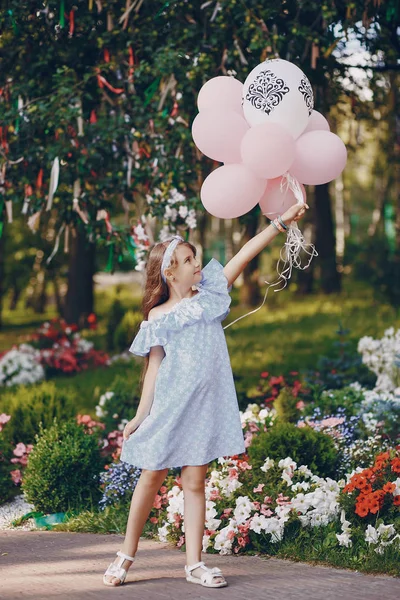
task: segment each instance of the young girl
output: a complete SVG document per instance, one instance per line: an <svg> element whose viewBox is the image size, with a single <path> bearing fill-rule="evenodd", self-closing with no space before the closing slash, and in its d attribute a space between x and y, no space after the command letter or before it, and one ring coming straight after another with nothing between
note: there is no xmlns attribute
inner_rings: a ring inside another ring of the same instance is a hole
<svg viewBox="0 0 400 600"><path fill-rule="evenodd" d="M135 416L124 428L121 460L143 470L133 493L123 546L103 576L104 585L122 585L136 553L140 536L157 494L170 468L181 467L181 479L184 496L184 522L186 553L185 573L187 581L210 587L225 587L227 583L219 568L207 568L201 558L202 544L205 525L205 480L209 461L217 458L232 456L246 452L237 399L222 322L230 310L232 284L250 261L293 221L297 221L309 206L293 205L280 217L244 245L224 268L214 257L201 271L195 247L178 236L155 245L150 252L146 269L146 284L143 302L144 319L130 349L132 353L146 357L141 381L142 387L141 399Z"/></svg>

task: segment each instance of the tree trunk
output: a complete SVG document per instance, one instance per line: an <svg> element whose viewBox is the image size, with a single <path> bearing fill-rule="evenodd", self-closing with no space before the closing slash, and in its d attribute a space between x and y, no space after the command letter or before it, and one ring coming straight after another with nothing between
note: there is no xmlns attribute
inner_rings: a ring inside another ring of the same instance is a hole
<svg viewBox="0 0 400 600"><path fill-rule="evenodd" d="M10 298L9 309L10 311L14 311L16 309L18 301L21 295L22 291L22 290L19 286L15 284L12 288L11 299Z"/></svg>
<svg viewBox="0 0 400 600"><path fill-rule="evenodd" d="M245 306L257 306L261 299L260 290L258 281L260 257L258 253L246 266L243 271L243 285L241 286L239 296L241 304ZM259 221L258 212L252 211L246 215L245 224L245 232L243 238L243 244L253 238L257 232Z"/></svg>
<svg viewBox="0 0 400 600"><path fill-rule="evenodd" d="M71 237L68 279L68 290L66 295L65 312L65 320L70 324L76 324L81 328L86 325L88 315L94 312L94 283L93 278L95 271L95 245L87 240L85 234L78 229L76 229Z"/></svg>
<svg viewBox="0 0 400 600"><path fill-rule="evenodd" d="M341 286L341 278L336 266L336 245L330 197L328 184L315 186L315 205L316 227L316 241L315 245L318 253L318 264L320 272L320 281L322 290L326 293L340 292Z"/></svg>

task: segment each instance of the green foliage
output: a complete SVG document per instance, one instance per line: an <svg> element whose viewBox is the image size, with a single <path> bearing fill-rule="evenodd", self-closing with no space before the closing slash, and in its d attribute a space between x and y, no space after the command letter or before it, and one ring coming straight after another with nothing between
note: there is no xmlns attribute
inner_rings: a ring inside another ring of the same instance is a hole
<svg viewBox="0 0 400 600"><path fill-rule="evenodd" d="M284 387L280 392L273 405L281 422L286 422L297 423L297 422L301 415L301 411L296 407L297 401L298 403L298 398L292 394L289 388Z"/></svg>
<svg viewBox="0 0 400 600"><path fill-rule="evenodd" d="M116 328L113 340L114 344L114 347L121 351L127 350L131 344L133 339L137 333L139 329L140 324L142 320L142 316L140 313L130 310L125 313L125 314L117 328Z"/></svg>
<svg viewBox="0 0 400 600"><path fill-rule="evenodd" d="M116 429L116 422L121 422L124 418L128 421L134 417L136 409L140 401L139 386L140 372L131 370L126 376L117 375L109 387L113 393L110 397L106 398L104 404L101 406L102 412L101 420L105 425L104 435Z"/></svg>
<svg viewBox="0 0 400 600"><path fill-rule="evenodd" d="M112 303L110 308L108 317L107 322L106 338L107 350L113 350L115 347L114 342L114 338L116 330L124 316L125 310L123 305L119 297L116 297Z"/></svg>
<svg viewBox="0 0 400 600"><path fill-rule="evenodd" d="M313 401L306 403L303 413L303 416L312 415L317 406L320 409L322 417L336 413L339 408L345 408L346 416L353 416L357 415L360 409L360 405L364 397L363 392L358 390L353 387L346 386L341 389L320 390L314 393Z"/></svg>
<svg viewBox="0 0 400 600"><path fill-rule="evenodd" d="M10 463L10 459L13 457L12 444L4 436L4 432L11 422L11 419L8 423L2 426L4 428L0 432L0 504L6 502L12 498L15 485L10 475L10 471L18 467L12 463Z"/></svg>
<svg viewBox="0 0 400 600"><path fill-rule="evenodd" d="M69 389L57 387L53 381L28 386L19 386L13 391L2 394L0 405L1 412L5 412L12 416L4 431L5 437L14 444L21 442L28 444L34 443L35 434L39 432L40 421L44 428L49 427L56 416L60 422L76 414L75 405L76 401L75 394Z"/></svg>
<svg viewBox="0 0 400 600"><path fill-rule="evenodd" d="M99 445L100 441L99 436L95 433L90 434L85 432L85 428L71 419L60 424L55 418L52 426L45 430L40 423L40 433L35 436L36 443L29 456L22 483L22 488L28 501L33 504L36 510L46 513L63 512L74 510L88 509L98 502L101 496L101 491L99 486L101 469L104 465L100 454Z"/></svg>
<svg viewBox="0 0 400 600"><path fill-rule="evenodd" d="M298 428L293 423L276 422L267 432L261 432L254 437L248 451L251 462L255 471L262 466L267 457L278 460L290 457L296 462L298 466L305 465L314 473L322 477L334 477L339 463L338 453L332 438L307 426Z"/></svg>

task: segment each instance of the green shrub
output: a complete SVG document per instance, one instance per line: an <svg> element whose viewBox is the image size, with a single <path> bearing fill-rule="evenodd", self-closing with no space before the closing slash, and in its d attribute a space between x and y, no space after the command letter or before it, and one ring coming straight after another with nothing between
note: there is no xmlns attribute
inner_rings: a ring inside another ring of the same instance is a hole
<svg viewBox="0 0 400 600"><path fill-rule="evenodd" d="M301 412L296 406L299 399L292 394L289 388L283 387L273 404L273 406L276 411L280 421L285 422L297 423L297 422L301 416Z"/></svg>
<svg viewBox="0 0 400 600"><path fill-rule="evenodd" d="M120 351L127 350L131 344L139 329L142 319L143 321L141 313L130 310L125 313L125 314L122 320L115 331L114 338L114 347Z"/></svg>
<svg viewBox="0 0 400 600"><path fill-rule="evenodd" d="M0 405L0 412L5 412L12 417L4 431L5 438L15 445L20 442L27 444L34 443L35 436L39 431L39 423L42 422L44 429L52 424L55 416L61 421L76 415L75 404L76 400L74 392L69 389L58 389L53 381L27 386L19 386L13 391L2 394Z"/></svg>
<svg viewBox="0 0 400 600"><path fill-rule="evenodd" d="M334 477L340 461L333 439L323 432L316 431L309 426L299 428L293 423L276 422L267 432L262 432L253 437L251 444L248 448L248 454L255 471L264 464L266 457L278 460L290 457L296 462L298 466L305 465L315 474L321 477Z"/></svg>
<svg viewBox="0 0 400 600"><path fill-rule="evenodd" d="M124 418L128 421L132 419L135 415L137 407L140 401L139 385L140 375L138 371L132 369L127 376L123 376L117 375L109 387L109 392L113 393L103 394L100 399L99 406L96 410L96 414L105 425L104 436L116 429L116 422L120 423Z"/></svg>
<svg viewBox="0 0 400 600"><path fill-rule="evenodd" d="M104 466L104 459L100 456L99 437L96 433L89 434L85 432L85 428L71 419L59 424L56 417L52 426L45 430L40 426L40 432L35 436L36 442L29 456L21 485L28 502L32 503L36 510L46 513L62 512L92 508L94 503L97 504L101 497L100 480L100 472Z"/></svg>
<svg viewBox="0 0 400 600"><path fill-rule="evenodd" d="M116 297L110 306L107 323L106 339L107 349L112 351L115 347L114 342L114 336L117 329L125 314L125 310L119 298L120 297Z"/></svg>
<svg viewBox="0 0 400 600"><path fill-rule="evenodd" d="M4 430L10 425L11 419L8 423L2 426L3 428L0 432L0 504L5 503L13 497L13 492L16 487L10 474L11 471L18 468L18 465L15 465L9 461L13 456L12 447L11 443L4 437Z"/></svg>

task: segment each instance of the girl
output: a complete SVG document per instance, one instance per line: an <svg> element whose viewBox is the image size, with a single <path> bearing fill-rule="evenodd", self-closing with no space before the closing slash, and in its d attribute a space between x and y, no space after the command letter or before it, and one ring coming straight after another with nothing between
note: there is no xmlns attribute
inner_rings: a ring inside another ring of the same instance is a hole
<svg viewBox="0 0 400 600"><path fill-rule="evenodd" d="M181 467L181 479L184 497L184 525L187 563L184 567L187 581L210 587L225 587L227 583L219 568L207 568L201 558L202 544L205 525L205 479L209 462L215 458L231 456L246 452L237 399L222 322L230 310L232 284L250 261L293 221L297 221L309 206L297 204L291 207L241 248L224 268L214 257L201 271L195 246L175 234L172 239L158 243L151 250L146 268L146 283L143 302L144 319L130 349L132 353L146 357L141 379L142 393L136 416L125 425L121 460L143 470L133 493L123 546L102 577L105 585L122 585L135 556L140 536L157 494L170 468Z"/></svg>

